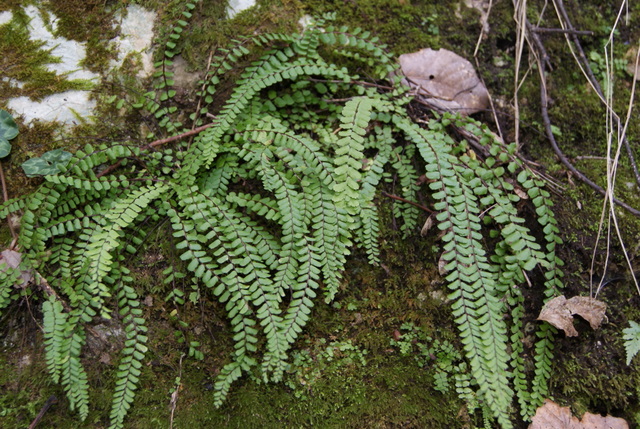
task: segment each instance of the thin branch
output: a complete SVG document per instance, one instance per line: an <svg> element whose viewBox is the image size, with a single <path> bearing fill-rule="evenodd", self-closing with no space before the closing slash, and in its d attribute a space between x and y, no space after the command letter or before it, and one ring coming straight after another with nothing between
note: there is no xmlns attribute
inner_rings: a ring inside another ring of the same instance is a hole
<svg viewBox="0 0 640 429"><path fill-rule="evenodd" d="M9 200L7 188L3 170L2 163L0 160L0 180L2 188L3 200L5 203ZM8 249L13 249L18 239L18 235L15 230L10 214L7 217L7 223L9 227L12 237L12 241L11 245Z"/></svg>
<svg viewBox="0 0 640 429"><path fill-rule="evenodd" d="M354 85L358 85L372 87L390 91L395 88L370 82L362 81L354 81L346 82L342 80L331 80L327 79L309 78L309 81L313 82L324 83L336 83L341 84L348 83Z"/></svg>
<svg viewBox="0 0 640 429"><path fill-rule="evenodd" d="M34 429L38 424L48 410L51 406L58 403L58 399L53 395L49 397L49 398L41 409L37 416L35 418L29 426L29 429Z"/></svg>
<svg viewBox="0 0 640 429"><path fill-rule="evenodd" d="M435 213L435 211L416 203L403 198L392 194L389 194L383 191L381 194L389 198L409 204L426 212L431 213Z"/></svg>
<svg viewBox="0 0 640 429"><path fill-rule="evenodd" d="M577 35L591 36L595 33L591 31L582 31L569 29L555 28L536 27L532 30L537 33L559 33Z"/></svg>
<svg viewBox="0 0 640 429"><path fill-rule="evenodd" d="M152 148L179 140L190 136L195 135L215 125L215 123L209 123L178 135L154 141L143 147L143 150ZM122 164L122 159L116 163L108 167L96 175L97 179L105 175L110 173L116 169Z"/></svg>
<svg viewBox="0 0 640 429"><path fill-rule="evenodd" d="M179 371L178 376L176 379L177 384L175 386L175 391L171 394L170 405L171 410L170 417L170 429L174 428L173 427L174 419L174 415L177 405L178 397L181 387L182 365L182 361L185 354L181 354L179 362Z"/></svg>
<svg viewBox="0 0 640 429"><path fill-rule="evenodd" d="M63 299L62 299L50 285L46 279L46 278L36 271L34 278L34 283L38 286L50 297L54 297L56 301L60 302L64 309L68 314L71 310L71 306Z"/></svg>

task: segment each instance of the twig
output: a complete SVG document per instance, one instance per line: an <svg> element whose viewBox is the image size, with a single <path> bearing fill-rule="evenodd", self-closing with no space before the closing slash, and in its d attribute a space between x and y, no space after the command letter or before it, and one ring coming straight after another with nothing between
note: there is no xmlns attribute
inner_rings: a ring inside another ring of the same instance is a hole
<svg viewBox="0 0 640 429"><path fill-rule="evenodd" d="M389 194L383 191L384 192L381 192L382 195L387 197L393 199L412 205L426 212L431 213L435 213L435 211L416 203L403 198L395 195Z"/></svg>
<svg viewBox="0 0 640 429"><path fill-rule="evenodd" d="M214 123L211 123L198 127L182 134L170 137L163 139L157 140L145 146L145 147L151 148L179 140L183 138L191 136L197 134L214 125L217 125Z"/></svg>
<svg viewBox="0 0 640 429"><path fill-rule="evenodd" d="M342 80L333 80L325 79L309 78L309 81L313 82L326 83L336 83L341 84L348 83L354 85L358 85L372 87L391 91L395 88L391 87L370 82L362 81L354 81L346 82Z"/></svg>
<svg viewBox="0 0 640 429"><path fill-rule="evenodd" d="M45 277L40 274L40 273L36 271L34 277L34 283L40 287L49 297L53 297L62 304L64 309L68 314L71 310L71 308L67 302L60 298L60 297L56 292L49 284Z"/></svg>
<svg viewBox="0 0 640 429"><path fill-rule="evenodd" d="M614 112L612 107L607 104L605 97L599 82L593 72L579 40L567 13L562 0L556 0L554 3L565 24L569 31L568 36L576 48L579 62L581 63L588 79L601 100L616 122L616 126L621 129L621 122L619 116ZM640 172L637 165L634 154L627 139L626 135L622 135L622 141L626 149L635 178L637 184L640 186Z"/></svg>
<svg viewBox="0 0 640 429"><path fill-rule="evenodd" d="M58 399L53 395L49 397L49 398L41 409L37 416L35 418L30 425L28 429L34 429L40 421L51 406L58 403Z"/></svg>
<svg viewBox="0 0 640 429"><path fill-rule="evenodd" d="M570 29L552 28L536 27L532 30L537 33L559 33L577 35L582 35L591 36L595 33L591 31L582 31Z"/></svg>
<svg viewBox="0 0 640 429"><path fill-rule="evenodd" d="M0 160L0 180L2 188L3 198L5 204L9 200L7 188L3 170L2 163ZM18 236L13 225L10 215L7 215L7 223L9 227L12 237L12 241L11 245L8 249L13 249L18 240Z"/></svg>
<svg viewBox="0 0 640 429"><path fill-rule="evenodd" d="M184 352L180 357L179 364L179 372L178 376L176 380L177 384L175 387L175 391L171 394L170 405L171 409L170 418L170 429L174 428L173 427L175 408L176 410L179 392L181 385L182 361L184 356Z"/></svg>
<svg viewBox="0 0 640 429"><path fill-rule="evenodd" d="M150 149L155 147L182 139L199 133L203 131L208 128L212 127L216 123L209 123L186 132L181 134L163 139L160 139L143 146L142 150ZM98 178L110 173L116 169L122 164L122 159L116 163L106 168L95 176Z"/></svg>
<svg viewBox="0 0 640 429"><path fill-rule="evenodd" d="M606 161L607 159L606 157L600 156L591 156L586 155L582 156L576 156L575 159L578 160L599 160Z"/></svg>

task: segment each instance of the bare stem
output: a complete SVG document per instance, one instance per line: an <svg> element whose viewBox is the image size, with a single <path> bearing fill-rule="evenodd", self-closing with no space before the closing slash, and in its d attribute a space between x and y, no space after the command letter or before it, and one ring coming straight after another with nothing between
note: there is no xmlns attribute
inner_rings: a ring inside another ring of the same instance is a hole
<svg viewBox="0 0 640 429"><path fill-rule="evenodd" d="M3 198L4 202L7 202L9 200L7 188L3 170L2 163L0 160L0 180L2 188ZM18 239L18 235L14 228L13 223L9 214L7 217L7 222L13 239L10 248L13 249Z"/></svg>
<svg viewBox="0 0 640 429"><path fill-rule="evenodd" d="M434 211L426 207L398 196L384 192L382 192L382 195L392 199L406 203L418 208L426 212L430 213L434 213Z"/></svg>
<svg viewBox="0 0 640 429"><path fill-rule="evenodd" d="M212 127L216 123L210 123L178 135L166 138L157 140L146 145L143 149L149 149L172 142L197 134L203 131L208 128ZM110 173L116 169L122 164L122 160L108 167L95 176L98 178Z"/></svg>

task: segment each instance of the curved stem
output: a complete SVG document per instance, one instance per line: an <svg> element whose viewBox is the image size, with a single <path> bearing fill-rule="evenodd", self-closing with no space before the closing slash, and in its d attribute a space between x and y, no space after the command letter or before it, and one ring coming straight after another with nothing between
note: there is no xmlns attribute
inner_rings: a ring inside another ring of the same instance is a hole
<svg viewBox="0 0 640 429"><path fill-rule="evenodd" d="M434 213L434 211L426 207L398 196L391 194L385 193L387 192L382 191L381 193L382 195L392 199L406 203L418 208L426 212L430 213Z"/></svg>
<svg viewBox="0 0 640 429"><path fill-rule="evenodd" d="M216 123L209 123L178 135L162 139L157 140L146 145L143 149L149 149L165 144L179 140L183 138L191 136L199 133L203 131L208 128L212 127ZM95 176L98 178L110 173L116 169L121 165L122 161L118 161L118 162L106 168Z"/></svg>
<svg viewBox="0 0 640 429"><path fill-rule="evenodd" d="M2 163L0 160L0 180L2 188L3 198L4 202L7 202L9 200L7 188L3 170ZM9 214L7 217L7 222L13 239L11 244L10 249L13 249L18 239L18 235L14 228L13 223Z"/></svg>

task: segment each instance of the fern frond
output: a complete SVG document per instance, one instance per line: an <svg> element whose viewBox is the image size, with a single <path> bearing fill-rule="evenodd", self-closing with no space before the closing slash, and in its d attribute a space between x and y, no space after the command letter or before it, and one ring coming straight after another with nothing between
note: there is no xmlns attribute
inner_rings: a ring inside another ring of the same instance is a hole
<svg viewBox="0 0 640 429"><path fill-rule="evenodd" d="M72 411L77 410L82 420L85 420L89 412L89 405L88 382L86 371L80 361L81 349L86 340L84 331L79 326L80 317L77 312L72 312L68 318L68 322L65 326L64 339L60 345L58 356L62 359L58 362L60 373L60 381L64 389Z"/></svg>
<svg viewBox="0 0 640 429"><path fill-rule="evenodd" d="M43 323L46 351L46 360L50 375L55 383L59 383L60 379L62 363L64 357L61 353L61 349L62 345L65 340L64 336L67 324L67 316L63 309L62 303L52 297L43 303Z"/></svg>
<svg viewBox="0 0 640 429"><path fill-rule="evenodd" d="M334 200L338 208L346 211L353 216L357 214L360 204L359 192L360 188L359 183L361 176L360 170L362 166L361 161L364 157L363 151L364 147L364 136L371 117L373 101L367 98L358 97L345 103L340 120L341 124L340 138L337 143L335 153L335 176L333 189L335 193Z"/></svg>
<svg viewBox="0 0 640 429"><path fill-rule="evenodd" d="M385 145L374 159L370 160L366 168L367 169L362 180L362 187L360 192L361 210L359 214L360 227L356 231L359 244L363 246L367 253L369 261L373 266L379 264L379 255L378 240L379 236L378 217L378 212L374 202L375 191L384 173L383 168L388 161L387 157L391 150L391 145Z"/></svg>
<svg viewBox="0 0 640 429"><path fill-rule="evenodd" d="M546 257L548 265L545 274L544 293L546 301L560 294L559 290L564 287L562 280L563 275L561 268L564 264L556 253L556 246L562 242L556 220L551 208L553 204L548 191L544 189L544 181L538 178L527 170L522 170L518 176L518 182L524 187L535 206L539 224L543 227L546 244ZM538 339L535 348L535 366L531 389L531 401L522 411L527 418L531 418L537 409L548 396L548 382L551 376L555 328L546 322L541 324L536 335Z"/></svg>
<svg viewBox="0 0 640 429"><path fill-rule="evenodd" d="M255 351L255 345L257 341L253 306L257 307L255 315L262 326L267 339L267 356L274 355L276 363L284 359L287 346L279 332L282 318L278 306L279 294L272 282L260 255L265 254L260 239L253 230L239 223L242 218L229 213L230 209L225 203L213 197L208 197L192 189L190 195L183 199L185 206L185 214L194 222L188 228L184 228L185 223L179 219L175 209L169 213L175 220L174 225L180 228L175 235L186 239L177 246L188 249L180 258L190 262L188 268L208 286L212 287L221 280L213 292L225 305L235 333L235 361L243 360L247 352ZM218 255L216 260L207 255L200 243L207 243L213 255ZM198 232L206 232L205 236Z"/></svg>
<svg viewBox="0 0 640 429"><path fill-rule="evenodd" d="M76 263L76 274L84 294L90 297L91 305L97 310L102 310L104 298L111 296L109 288L104 282L104 277L108 275L113 264L113 258L112 251L120 246L120 240L125 229L131 225L142 211L154 200L158 198L170 188L165 184L157 183L149 186L143 186L132 192L125 197L115 201L104 216L103 225L97 225L91 234L83 251ZM109 318L108 314L103 310L102 317Z"/></svg>
<svg viewBox="0 0 640 429"><path fill-rule="evenodd" d="M389 155L390 159L390 164L399 179L400 191L403 198L409 201L416 201L418 188L417 183L418 179L418 175L415 169L411 163L414 153L414 148L410 146L406 148L398 147ZM404 220L401 230L406 238L415 231L418 218L420 212L418 208L409 204L393 204L394 217Z"/></svg>
<svg viewBox="0 0 640 429"><path fill-rule="evenodd" d="M138 384L143 360L147 351L146 343L147 339L147 330L140 306L137 294L133 288L124 283L125 280L132 280L126 276L121 279L122 283L118 295L118 304L120 308L120 314L123 318L122 322L125 326L125 346L122 352L122 358L118 367L116 384L110 416L110 429L122 429L124 419L133 401ZM123 274L129 274L126 269Z"/></svg>
<svg viewBox="0 0 640 429"><path fill-rule="evenodd" d="M19 270L13 269L3 264L5 266L0 266L0 311L6 307L13 301L12 294L14 290L15 285L19 283L21 278Z"/></svg>
<svg viewBox="0 0 640 429"><path fill-rule="evenodd" d="M512 427L509 417L509 409L513 394L509 384L509 357L506 351L508 337L506 326L502 318L503 306L497 299L495 276L481 241L479 212L477 198L470 187L470 171L455 164L443 135L421 129L399 118L394 121L417 146L426 163L426 177L432 181L430 188L435 191L434 198L439 201L433 206L441 212L436 216L441 230L447 231L442 239L445 244L442 258L447 262L445 269L451 272L446 277L451 293L448 298L453 300L452 309L470 366L470 370L477 383L484 401L502 427L507 428Z"/></svg>

